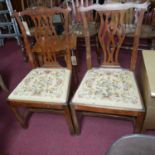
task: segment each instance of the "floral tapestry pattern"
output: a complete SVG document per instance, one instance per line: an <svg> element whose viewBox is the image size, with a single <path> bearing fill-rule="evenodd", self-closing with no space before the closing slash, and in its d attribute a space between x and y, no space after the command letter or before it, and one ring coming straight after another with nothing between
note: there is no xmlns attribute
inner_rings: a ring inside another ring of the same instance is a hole
<svg viewBox="0 0 155 155"><path fill-rule="evenodd" d="M93 102L90 104L97 104L101 102L107 101L107 103L111 103L108 105L115 103L116 105L114 106L122 106L118 104L124 104L128 105L128 104L132 105L139 104L140 102L139 94L138 93L136 83L134 82L134 78L133 73L127 70L117 69L105 69L102 68L98 69L92 69L88 71L75 96L73 100L73 102L82 103L87 103L91 101Z"/></svg>
<svg viewBox="0 0 155 155"><path fill-rule="evenodd" d="M28 97L32 98L35 97L39 99L40 98L49 99L49 100L54 98L61 99L64 94L64 93L68 94L63 91L68 91L64 89L66 84L65 82L68 82L69 80L65 78L70 78L66 69L41 69L38 68L31 71L17 87L10 96L19 97Z"/></svg>

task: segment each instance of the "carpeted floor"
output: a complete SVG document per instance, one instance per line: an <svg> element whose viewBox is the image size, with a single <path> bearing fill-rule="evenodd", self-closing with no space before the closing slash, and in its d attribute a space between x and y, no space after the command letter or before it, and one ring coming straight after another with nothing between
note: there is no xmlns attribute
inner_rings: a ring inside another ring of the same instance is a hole
<svg viewBox="0 0 155 155"><path fill-rule="evenodd" d="M0 90L0 154L7 155L104 155L107 150L112 143L122 136L127 135L133 133L133 126L132 121L128 121L123 119L119 119L92 117L85 116L82 122L82 133L78 136L71 136L64 118L62 115L57 115L49 113L34 113L30 120L28 129L23 129L17 122L7 103L7 97L9 93ZM10 91L14 89L15 87L29 71L31 68L29 64L25 63L21 54L18 46L14 40L6 41L5 47L0 47L0 72L6 84ZM82 78L86 69L84 61L84 55L80 50L80 66L81 64L80 78ZM127 62L126 60L128 53L125 52L121 59L121 60L126 67ZM148 131L144 134L150 134L155 136L155 131Z"/></svg>

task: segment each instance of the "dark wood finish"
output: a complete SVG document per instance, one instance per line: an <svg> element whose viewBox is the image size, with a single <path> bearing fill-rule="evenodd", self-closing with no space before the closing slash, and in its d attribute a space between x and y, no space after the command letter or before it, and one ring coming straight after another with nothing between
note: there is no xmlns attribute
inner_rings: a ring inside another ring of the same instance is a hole
<svg viewBox="0 0 155 155"><path fill-rule="evenodd" d="M68 20L69 10L67 9L62 9L58 8L50 9L42 7L33 9L31 8L23 11L19 13L16 12L13 14L17 20L18 23L20 27L25 46L29 61L33 68L44 66L43 67L53 68L58 67L62 67L62 66L58 60L58 57L63 57L66 64L66 66L70 71L72 68L70 57L70 46L71 48L75 45L75 40L73 40L73 35L69 34L68 27ZM9 100L9 104L12 108L13 112L14 112L17 119L22 126L27 126L27 117L22 115L18 109L18 108L23 107L27 109L27 110L31 112L35 112L42 109L42 111L46 111L55 110L62 111L65 117L68 124L69 128L71 134L74 134L74 130L67 101L67 102L63 104L57 103L47 103L30 101L18 100ZM63 31L60 36L58 33L54 24L52 20L55 14L60 14L64 17L64 22L62 23ZM24 27L23 22L24 21L26 22L27 19L27 25L30 29L28 30L33 29L28 36ZM69 91L68 94L69 96Z"/></svg>
<svg viewBox="0 0 155 155"><path fill-rule="evenodd" d="M91 58L90 43L90 35L88 29L88 24L86 16L86 13L91 10L91 12L94 8L97 12L100 18L100 22L98 36L100 44L102 48L103 55L103 59L101 67L117 67L121 65L118 58L119 54L121 50L120 49L123 43L124 39L127 34L126 32L124 20L126 12L129 10L127 9L123 9L123 5L121 9L121 10L117 9L115 10L105 9L105 11L98 7L98 9L95 5L90 8L86 7L86 9L85 10L81 8L81 12L84 25L87 54L87 59L89 67L87 68L91 68L91 60L88 60ZM99 113L108 114L106 115L126 116L135 118L135 132L140 132L142 127L144 116L144 109L140 110L136 110L119 108L112 107L108 108L100 106L95 107L94 105L85 105L77 103L72 103L72 101L70 105L71 107L72 115L75 129L77 134L81 133L80 132L80 127L77 115L78 111L79 113L84 112L95 113L95 114ZM134 71L136 66L137 58L137 53L139 42L139 37L144 13L144 9L140 9L138 14L137 15L137 22L136 26L135 31L134 41L132 50L130 67L129 69ZM104 5L102 5L103 7L104 9Z"/></svg>

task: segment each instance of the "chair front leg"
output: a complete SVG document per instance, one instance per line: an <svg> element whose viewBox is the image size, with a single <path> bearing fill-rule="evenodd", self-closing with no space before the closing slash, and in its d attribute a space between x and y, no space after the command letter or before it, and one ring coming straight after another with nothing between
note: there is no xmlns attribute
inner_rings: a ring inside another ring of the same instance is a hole
<svg viewBox="0 0 155 155"><path fill-rule="evenodd" d="M70 107L65 106L64 109L64 115L68 125L71 136L72 135L76 134L75 133L75 132L72 119L71 114L69 108Z"/></svg>
<svg viewBox="0 0 155 155"><path fill-rule="evenodd" d="M75 108L73 104L70 104L71 111L73 123L75 131L75 132L78 136L80 133L80 129L78 120L78 116L77 116Z"/></svg>
<svg viewBox="0 0 155 155"><path fill-rule="evenodd" d="M14 113L17 120L23 128L28 128L28 121L33 112L28 110L26 112L24 115L22 115L18 108L19 107L13 106L11 104L11 108L13 112Z"/></svg>
<svg viewBox="0 0 155 155"><path fill-rule="evenodd" d="M11 106L11 108L13 112L14 113L17 120L23 128L27 128L28 126L26 122L25 118L19 111L17 107L13 106Z"/></svg>
<svg viewBox="0 0 155 155"><path fill-rule="evenodd" d="M144 119L144 112L139 112L138 116L136 117L135 124L135 128L134 132L137 133L143 132L142 131L142 130Z"/></svg>

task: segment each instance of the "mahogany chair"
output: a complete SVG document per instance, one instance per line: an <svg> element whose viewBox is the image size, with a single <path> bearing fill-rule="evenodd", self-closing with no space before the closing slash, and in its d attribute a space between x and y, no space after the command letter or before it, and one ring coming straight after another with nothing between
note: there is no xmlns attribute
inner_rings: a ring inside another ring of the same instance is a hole
<svg viewBox="0 0 155 155"><path fill-rule="evenodd" d="M8 98L9 103L16 117L19 122L23 127L27 127L27 122L28 117L32 112L47 111L54 111L62 113L65 117L72 135L74 131L70 114L68 104L68 100L70 87L71 77L71 70L72 68L70 58L70 44L72 39L70 36L68 29L68 20L69 10L57 8L51 9L40 7L41 8L28 9L18 13L16 12L13 14L17 20L21 30L25 45L27 54L30 62L33 68L11 93ZM65 23L63 25L63 31L62 35L58 35L54 24L52 19L55 14L59 14L63 15ZM28 29L29 26L33 27L33 32L29 33ZM23 114L21 110L22 107L26 108L27 111ZM27 19L32 22L29 23L25 23L26 18Z"/></svg>
<svg viewBox="0 0 155 155"><path fill-rule="evenodd" d="M107 153L104 154L107 155L136 155L140 154L141 155L146 155L146 154L150 155L154 155L155 149L154 147L155 143L155 138L154 136L139 134L133 134L125 136L124 136L119 139L113 143L109 149L108 149Z"/></svg>
<svg viewBox="0 0 155 155"><path fill-rule="evenodd" d="M78 120L78 113L86 113L97 114L102 115L100 114L115 116L124 117L135 118L135 132L140 132L142 126L145 109L137 86L135 77L134 73L136 65L137 59L137 51L139 42L139 38L144 12L148 5L147 1L146 3L141 4L129 3L124 3L96 5L96 4L89 7L80 7L79 10L81 11L83 19L85 29L86 43L89 48L86 49L90 49L86 52L91 58L90 45L90 41L89 32L87 28L88 24L86 19L85 13L91 10L96 10L100 18L100 22L98 36L100 44L102 48L103 54L103 58L102 65L98 68L89 68L84 77L80 85L70 103L74 125L77 134L80 133L80 126ZM125 38L126 34L126 29L123 21L125 14L130 8L135 8L135 11L138 11L137 16L136 26L134 40L133 49L131 53L131 58L130 65L129 69L121 67L120 59L119 54L124 50L120 50L122 44Z"/></svg>
<svg viewBox="0 0 155 155"><path fill-rule="evenodd" d="M144 49L149 48L149 49L153 48L153 39L155 36L155 27L153 25L153 20L155 16L154 13L155 15L154 7L152 2L150 2L150 4L147 10L145 11L142 25L141 30L140 36L139 49ZM133 43L134 33L132 32L136 31L133 29L135 29L133 17L135 16L131 15L135 13L134 9L130 9L126 15L124 19L124 21L126 24L127 25L128 23L128 29L127 33L128 33L122 47L120 48L130 49L132 46ZM128 2L128 0L107 0L106 3L123 2ZM142 3L145 0L142 0L138 1ZM130 0L132 1L134 0Z"/></svg>
<svg viewBox="0 0 155 155"><path fill-rule="evenodd" d="M2 78L1 73L0 75L0 88L1 88L7 92L8 92L8 90Z"/></svg>

